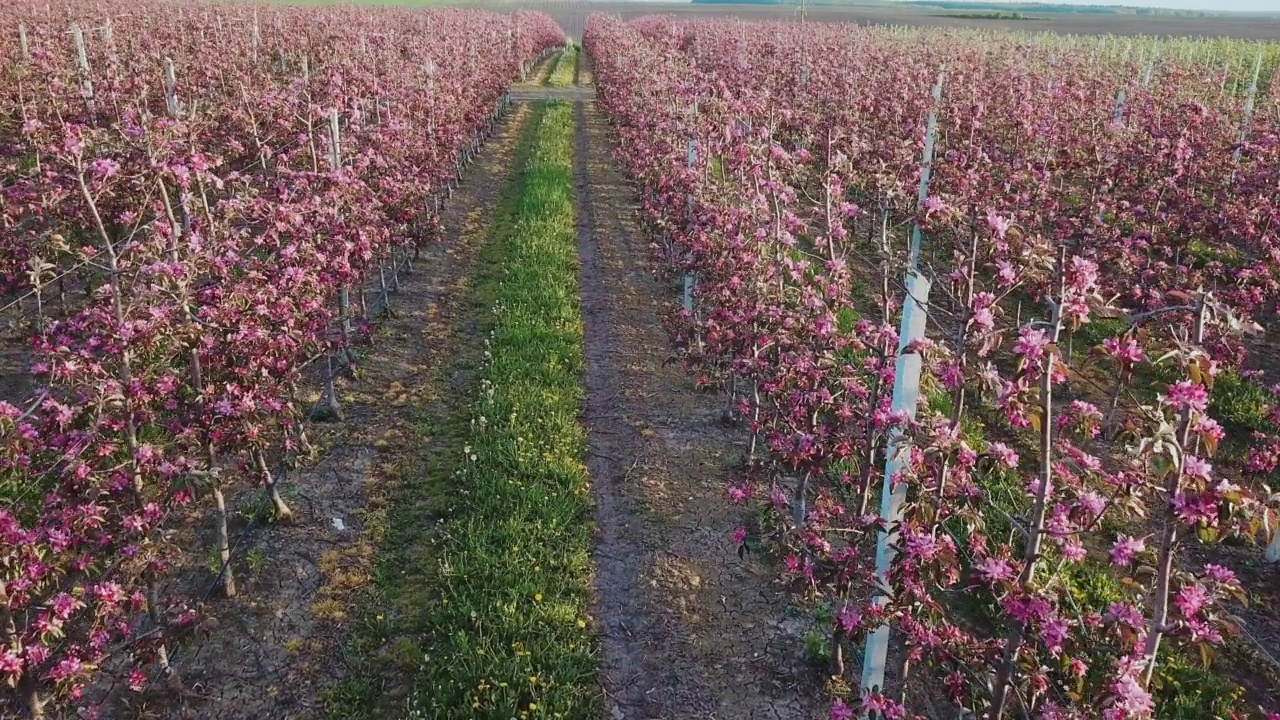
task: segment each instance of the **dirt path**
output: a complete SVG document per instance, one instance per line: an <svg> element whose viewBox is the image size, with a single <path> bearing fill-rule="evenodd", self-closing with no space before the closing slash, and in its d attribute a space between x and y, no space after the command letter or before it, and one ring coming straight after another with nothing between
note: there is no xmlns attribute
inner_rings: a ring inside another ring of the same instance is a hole
<svg viewBox="0 0 1280 720"><path fill-rule="evenodd" d="M400 487L419 475L451 438L419 431L449 413L447 398L454 392L447 372L456 348L472 339L479 346L467 292L480 248L512 168L516 147L529 112L526 105L516 105L503 119L443 210L444 241L424 248L411 273L400 275L401 290L390 297L394 316L380 323L372 345L361 354L359 379L340 385L345 422L313 426L310 431L319 459L287 478L286 498L298 516L294 525L252 529L237 554L235 565L241 598L211 601L208 623L222 627L177 651L176 665L190 691L180 715L172 706L162 716L221 719L319 717L327 688L344 673L343 646L358 598L371 591L376 551L387 528L391 502L406 495ZM394 698L408 692L403 683L365 667L381 698ZM396 676L393 656L383 666L385 675ZM256 494L240 497L244 509L256 501ZM414 578L406 571L403 585L411 588ZM383 657L394 655L390 636ZM422 661L418 653L409 662Z"/></svg>
<svg viewBox="0 0 1280 720"><path fill-rule="evenodd" d="M614 163L607 121L586 87L575 104L577 127L576 175L585 341L587 401L584 420L589 430L591 475L597 502L597 616L603 636L602 676L608 720L812 718L815 674L801 658L801 624L787 621L787 594L771 582L774 573L751 560L739 560L729 533L740 521L726 500L727 469L744 454L741 433L721 426L722 397L698 391L681 367L666 364L669 343L657 314L678 302L676 291L660 286L649 273L649 247L638 226L635 194ZM579 77L589 83L589 67Z"/></svg>
<svg viewBox="0 0 1280 720"><path fill-rule="evenodd" d="M514 102L532 102L542 100L564 100L570 102L579 102L594 99L594 93L591 88L581 86L555 87L520 86L512 89L511 97Z"/></svg>
<svg viewBox="0 0 1280 720"><path fill-rule="evenodd" d="M581 87L551 91L527 83L512 92L516 103L444 210L445 241L426 249L391 301L397 314L384 322L360 361L360 378L341 386L346 421L312 429L319 458L286 480L297 523L249 530L235 556L241 598L210 601L209 626L178 650L176 664L189 691L179 709L171 697L129 698L130 709L112 716L223 719L324 717L331 688L357 688L347 699L362 717L382 717L403 706L413 669L422 657L411 620L397 617L400 601L429 591L415 566L431 559L414 555L430 542L409 543L394 557L396 596L372 595L383 540L405 513L435 517L431 489L414 486L457 439L447 430L457 378L449 376L460 348L480 345L467 286L507 182L533 100L562 99L574 102L577 127L575 169L587 365L585 422L591 439L589 466L597 500L596 619L602 638L601 676L608 720L814 718L817 675L801 657L803 622L788 620L788 595L768 568L738 558L729 533L741 520L725 500L729 468L743 455L741 432L720 426L721 397L698 391L680 367L666 364L669 344L657 314L677 301L677 294L653 280L631 188L613 163L607 122L594 103L590 69L579 64ZM378 607L376 644L353 654L348 642L356 623L374 622L359 611L362 596ZM251 510L256 494L237 497L242 512Z"/></svg>

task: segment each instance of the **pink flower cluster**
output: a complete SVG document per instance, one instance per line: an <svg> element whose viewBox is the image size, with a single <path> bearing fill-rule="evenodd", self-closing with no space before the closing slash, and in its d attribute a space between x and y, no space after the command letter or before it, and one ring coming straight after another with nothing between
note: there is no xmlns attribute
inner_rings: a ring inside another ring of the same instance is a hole
<svg viewBox="0 0 1280 720"><path fill-rule="evenodd" d="M35 711L47 700L77 699L94 672L114 667L136 688L167 668L167 631L193 623L192 599L164 581L179 554L208 555L196 537L178 537L173 521L238 483L268 483L282 515L287 513L268 468L275 456L299 450L303 372L316 356L354 357L355 324L378 309L360 289L404 266L417 246L436 238L438 205L467 155L479 146L509 83L544 50L563 41L563 33L547 15L525 12L226 6L205 8L146 0L63 3L56 12L23 0L0 8L6 26L24 25L25 52L11 42L0 81L1 114L24 120L0 125L0 290L23 295L15 305L32 331L34 393L0 400L0 486L7 492L0 519L0 682ZM347 309L338 301L343 288L356 297ZM67 17L82 19L79 34L69 32ZM85 42L81 61L74 37Z"/></svg>
<svg viewBox="0 0 1280 720"><path fill-rule="evenodd" d="M860 605L856 625L843 610L828 629L832 642L852 651L866 631L887 621L916 661L941 673L954 700L980 716L1005 716L1020 702L1034 718L1145 718L1158 709L1150 684L1162 647L1217 645L1229 630L1225 606L1239 584L1180 571L1188 530L1207 542L1247 529L1259 509L1238 465L1213 457L1224 428L1209 415L1215 377L1241 364L1251 313L1275 299L1279 208L1273 190L1280 150L1253 146L1234 164L1242 107L1193 103L1219 81L1201 65L1171 63L1158 83L1135 86L1140 69L1087 43L1041 48L1018 38L926 30L910 40L885 29L594 16L584 37L619 144L617 155L636 182L659 273L697 276L692 307L666 316L682 358L704 384L726 386L730 411L750 432L751 464L729 491L734 503L762 502L771 511L760 531L783 548L787 578L843 608ZM927 336L898 347L908 242L920 230L931 287ZM1108 572L1124 602L1081 608L1073 577ZM883 591L869 552L881 529L896 532L888 604L866 603ZM911 412L893 406L895 376L906 359L921 364L923 399ZM895 718L906 711L874 695L831 703L833 719L871 711ZM907 489L902 523L886 528L875 511L885 484ZM929 187L920 203L921 157L931 113L938 126ZM1252 467L1274 469L1278 445L1255 451ZM1157 397L1134 388L1160 373ZM1267 118L1257 137L1276 132L1276 118ZM941 100L930 97L944 67ZM1127 97L1117 124L1117 90ZM902 468L883 478L889 458ZM1257 262L1225 264L1243 254Z"/></svg>

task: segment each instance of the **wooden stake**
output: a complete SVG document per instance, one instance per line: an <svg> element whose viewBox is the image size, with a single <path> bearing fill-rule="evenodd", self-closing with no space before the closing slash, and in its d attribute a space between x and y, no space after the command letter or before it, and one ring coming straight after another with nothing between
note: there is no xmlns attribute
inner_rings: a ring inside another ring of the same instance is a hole
<svg viewBox="0 0 1280 720"><path fill-rule="evenodd" d="M329 117L330 161L331 167L335 172L341 168L340 140L340 131L338 111L335 108L330 111Z"/></svg>
<svg viewBox="0 0 1280 720"><path fill-rule="evenodd" d="M1238 138L1238 143L1233 155L1234 162L1239 163L1242 151L1242 146L1248 136L1255 103L1262 60L1262 50L1257 56L1250 86L1247 92L1246 100L1241 128Z"/></svg>
<svg viewBox="0 0 1280 720"><path fill-rule="evenodd" d="M92 82L90 78L90 69L83 32L78 24L72 24L71 31L77 55L77 65L82 77L82 90L85 96L87 109L91 115L95 114L94 92Z"/></svg>
<svg viewBox="0 0 1280 720"><path fill-rule="evenodd" d="M166 57L164 60L164 76L166 99L166 105L169 115L176 118L179 113L179 107L176 92L176 73L174 64L171 58Z"/></svg>

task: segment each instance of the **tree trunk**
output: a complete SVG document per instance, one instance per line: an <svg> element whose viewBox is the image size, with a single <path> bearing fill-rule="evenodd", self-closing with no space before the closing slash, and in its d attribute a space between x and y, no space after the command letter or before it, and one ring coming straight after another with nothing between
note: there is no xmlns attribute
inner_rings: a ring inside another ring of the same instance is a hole
<svg viewBox="0 0 1280 720"><path fill-rule="evenodd" d="M1066 249L1064 245L1059 251L1057 266L1057 297L1053 299L1050 339L1051 347L1046 348L1040 381L1039 414L1039 485L1032 511L1024 565L1018 581L1018 586L1024 589L1030 585L1040 556L1048 507L1048 498L1053 476L1053 455L1052 378L1056 351L1051 348L1059 341L1062 328L1062 312L1065 283ZM989 720L1000 720L1007 706L1017 664L1017 656L1025 637L1025 625L1016 622L1009 632L993 690L993 696L988 716Z"/></svg>
<svg viewBox="0 0 1280 720"><path fill-rule="evenodd" d="M1157 564L1156 586L1152 598L1152 614L1149 621L1144 653L1143 684L1149 684L1154 674L1159 647L1168 622L1169 598L1171 592L1174 555L1177 543L1177 532L1180 521L1173 509L1172 502L1179 491L1183 477L1183 467L1190 439L1193 416L1191 408L1185 407L1180 418L1177 440L1182 451L1179 457L1178 467L1171 472L1165 488L1167 508ZM1208 294L1202 292L1199 298L1194 333L1196 346L1203 344Z"/></svg>
<svg viewBox="0 0 1280 720"><path fill-rule="evenodd" d="M45 710L49 700L45 695L41 693L39 683L28 679L24 681L22 689L23 702L26 705L29 716L32 720L44 720L47 716Z"/></svg>
<svg viewBox="0 0 1280 720"><path fill-rule="evenodd" d="M218 545L221 571L221 581L223 593L226 598L234 598L237 594L234 573L231 563L231 552L229 543L228 522L228 514L224 495L220 481L215 481L213 491L217 512Z"/></svg>
<svg viewBox="0 0 1280 720"><path fill-rule="evenodd" d="M278 485L271 473L261 450L255 450L255 460L261 473L272 503L277 521L284 523L293 523L294 515L279 493Z"/></svg>

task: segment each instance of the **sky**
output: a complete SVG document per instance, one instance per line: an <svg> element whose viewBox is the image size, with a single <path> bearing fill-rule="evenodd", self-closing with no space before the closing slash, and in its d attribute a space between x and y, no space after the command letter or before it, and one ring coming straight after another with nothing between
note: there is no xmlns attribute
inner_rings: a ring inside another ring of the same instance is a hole
<svg viewBox="0 0 1280 720"><path fill-rule="evenodd" d="M1244 11L1263 11L1280 12L1280 0L1040 0L1046 2L1057 2L1076 5L1121 5L1141 7L1155 7L1192 10Z"/></svg>

